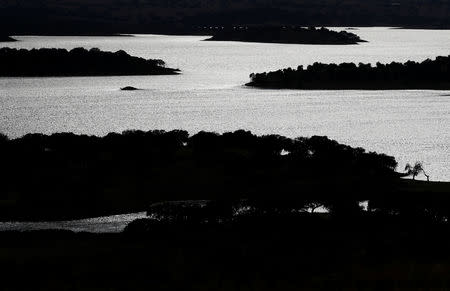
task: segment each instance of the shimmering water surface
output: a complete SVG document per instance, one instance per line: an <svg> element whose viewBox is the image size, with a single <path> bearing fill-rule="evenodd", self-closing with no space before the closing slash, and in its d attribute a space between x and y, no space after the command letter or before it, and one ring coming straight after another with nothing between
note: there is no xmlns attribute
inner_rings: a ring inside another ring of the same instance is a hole
<svg viewBox="0 0 450 291"><path fill-rule="evenodd" d="M206 37L141 35L133 37L62 37L18 36L19 42L6 44L11 47L31 48L48 47L68 48L83 47L114 51L122 49L133 55L149 58L160 58L166 61L168 66L182 69L182 74L177 76L87 77L65 78L0 78L0 131L14 138L31 132L50 133L64 131L101 135L127 129L185 129L192 133L202 130L221 132L244 128L259 134L276 133L292 137L299 136L326 135L341 142L396 156L400 169L408 162L422 161L432 180L450 180L450 91L416 90L381 91L337 91L264 90L244 87L250 73L311 64L316 61L327 62L382 62L420 60L450 53L450 30L407 30L383 28L362 28L353 31L369 42L348 46L245 43L239 42L203 42ZM140 91L126 92L118 89L128 85L144 89Z"/></svg>
<svg viewBox="0 0 450 291"><path fill-rule="evenodd" d="M67 230L77 232L113 233L122 232L126 225L130 222L136 219L147 217L145 212L136 213L101 217L76 220L52 222L0 222L0 231L25 231L48 230L56 229L63 230Z"/></svg>

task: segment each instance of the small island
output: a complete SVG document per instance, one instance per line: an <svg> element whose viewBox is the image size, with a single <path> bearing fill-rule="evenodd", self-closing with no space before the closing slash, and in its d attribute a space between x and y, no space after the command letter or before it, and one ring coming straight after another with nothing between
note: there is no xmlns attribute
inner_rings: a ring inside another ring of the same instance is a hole
<svg viewBox="0 0 450 291"><path fill-rule="evenodd" d="M345 31L336 32L323 27L318 29L314 27L305 28L301 27L268 27L264 26L248 27L237 26L239 27L222 28L214 30L214 35L205 41L233 41L250 42L273 43L302 44L338 45L342 45L357 44L365 41L355 34Z"/></svg>
<svg viewBox="0 0 450 291"><path fill-rule="evenodd" d="M367 64L360 63L357 65L353 63L330 64L316 63L309 65L306 69L300 66L296 69L289 68L276 71L260 73L252 73L250 76L251 82L245 84L248 86L266 88L307 89L365 89L369 90L408 89L425 89L450 90L450 56L440 56L433 60L428 59L422 62L409 61L405 63L393 62L389 64L384 64L378 63L374 66Z"/></svg>
<svg viewBox="0 0 450 291"><path fill-rule="evenodd" d="M97 48L93 48L89 50L82 48L75 48L69 51L65 49L48 48L25 50L27 49L0 48L0 76L19 77L23 77L30 76L34 77L55 76L108 76L131 75L171 75L180 73L178 69L166 68L164 61L157 59L147 59L131 56L122 50L115 52L102 51Z"/></svg>
<svg viewBox="0 0 450 291"><path fill-rule="evenodd" d="M0 42L13 42L17 41L17 40L9 36L5 35L0 35Z"/></svg>
<svg viewBox="0 0 450 291"><path fill-rule="evenodd" d="M120 88L121 91L132 91L141 90L137 88L132 86L128 86Z"/></svg>

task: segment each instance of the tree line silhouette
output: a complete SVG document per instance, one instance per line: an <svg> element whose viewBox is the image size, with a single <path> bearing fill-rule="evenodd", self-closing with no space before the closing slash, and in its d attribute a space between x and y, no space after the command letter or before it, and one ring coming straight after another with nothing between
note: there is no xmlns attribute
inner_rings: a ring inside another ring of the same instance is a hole
<svg viewBox="0 0 450 291"><path fill-rule="evenodd" d="M253 42L276 43L314 44L356 44L363 41L356 34L345 31L336 32L323 27L318 29L314 27L305 28L297 26L230 26L226 27L220 27L214 30L213 31L214 35L206 41L234 41Z"/></svg>
<svg viewBox="0 0 450 291"><path fill-rule="evenodd" d="M166 68L164 61L157 59L147 59L131 56L122 50L115 52L110 52L102 51L97 48L93 48L89 50L82 48L75 48L69 51L65 49L48 48L34 49L28 50L24 49L0 48L0 76L98 76L121 75L158 75L177 74L178 70L170 68Z"/></svg>
<svg viewBox="0 0 450 291"><path fill-rule="evenodd" d="M407 61L406 63L393 62L389 64L384 64L378 63L374 66L367 64L360 63L357 65L353 63L329 64L315 63L304 68L300 66L295 69L289 68L272 72L256 73L250 75L251 82L246 85L267 88L317 89L450 89L450 56L440 56L433 60L429 59L422 62Z"/></svg>
<svg viewBox="0 0 450 291"><path fill-rule="evenodd" d="M30 134L10 140L4 135L0 140L0 156L3 168L7 170L3 178L0 208L0 219L29 220L64 219L148 210L150 204L168 201L207 200L216 212L206 212L215 221L226 221L232 218L237 209L252 209L246 215L253 213L287 216L308 212L322 206L341 217L361 214L360 202L368 200L370 209L388 209L384 213L413 213L418 216L434 212L438 221L444 221L450 204L444 194L447 188L434 183L406 181L395 171L397 163L393 157L347 146L321 136L289 138L278 135L258 136L243 130L220 134L203 131L191 136L185 131L149 131L129 130L121 134L111 133L103 137L60 133L50 135Z"/></svg>
<svg viewBox="0 0 450 291"><path fill-rule="evenodd" d="M1 211L2 216L34 217L38 219L42 216L73 216L91 213L99 214L110 211L141 210L154 202L170 200L240 198L264 195L274 192L277 196L296 197L298 191L308 192L307 187L303 187L301 181L333 179L338 183L337 176L346 176L346 180L395 176L395 159L386 155L366 152L362 149L342 145L325 137L317 137L292 139L276 135L256 136L245 130L221 134L209 132L200 132L190 137L186 131L176 130L171 132L157 131L126 131L121 134L111 133L103 137L59 133L50 135L30 134L11 140L4 138L1 147L3 166L9 170L4 182L6 200L15 202ZM326 168L333 165L339 165L339 174ZM290 154L281 155L282 149Z"/></svg>

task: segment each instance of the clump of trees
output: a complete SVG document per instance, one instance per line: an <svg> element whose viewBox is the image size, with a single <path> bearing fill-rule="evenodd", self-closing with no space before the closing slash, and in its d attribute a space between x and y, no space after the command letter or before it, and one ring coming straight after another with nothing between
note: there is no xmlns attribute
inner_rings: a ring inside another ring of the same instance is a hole
<svg viewBox="0 0 450 291"><path fill-rule="evenodd" d="M378 63L374 66L361 63L357 64L351 63L331 64L315 63L304 68L300 66L296 69L289 68L272 72L256 73L250 75L251 82L246 85L267 88L321 89L450 89L450 56L440 56L433 60L428 59L422 62L409 61L405 63L393 62L389 64L384 64Z"/></svg>
<svg viewBox="0 0 450 291"><path fill-rule="evenodd" d="M93 48L89 50L82 48L75 48L69 51L65 49L48 48L25 50L27 49L0 48L0 76L98 76L121 75L157 75L176 74L178 70L170 68L166 68L164 61L157 59L147 59L131 56L122 50L115 52L110 52L102 51L97 48Z"/></svg>
<svg viewBox="0 0 450 291"><path fill-rule="evenodd" d="M351 44L356 44L363 41L356 34L345 31L336 32L323 27L318 29L314 27L305 28L297 26L235 26L231 27L221 27L214 30L214 35L207 41L235 41L254 42L277 43L313 44L334 44L338 45Z"/></svg>

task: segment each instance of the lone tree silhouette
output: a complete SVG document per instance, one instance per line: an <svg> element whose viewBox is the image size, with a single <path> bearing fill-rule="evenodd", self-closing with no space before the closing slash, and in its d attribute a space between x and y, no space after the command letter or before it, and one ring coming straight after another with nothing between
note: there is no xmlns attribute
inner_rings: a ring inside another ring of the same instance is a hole
<svg viewBox="0 0 450 291"><path fill-rule="evenodd" d="M415 180L415 177L421 173L421 172L426 176L427 180L428 181L429 181L429 177L424 170L422 162L417 161L414 165L415 166L411 166L411 164L407 163L405 167L405 171L406 171L408 175L412 175L412 179Z"/></svg>
<svg viewBox="0 0 450 291"><path fill-rule="evenodd" d="M324 207L324 203L317 201L311 201L307 203L306 202L305 209L310 213L314 213L315 211L316 210L322 207Z"/></svg>

